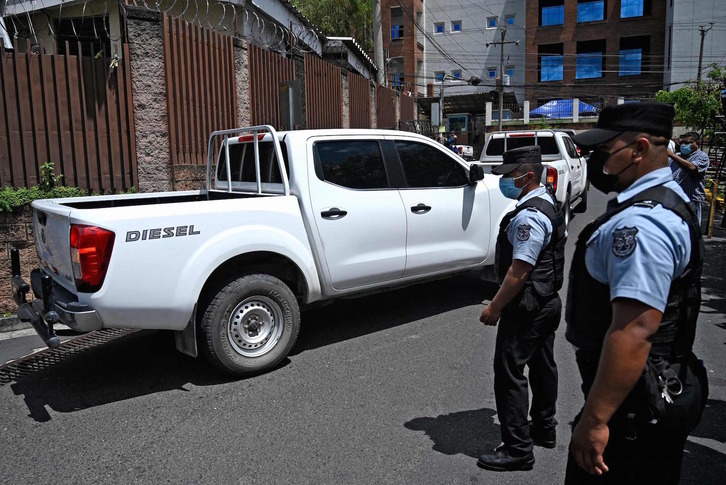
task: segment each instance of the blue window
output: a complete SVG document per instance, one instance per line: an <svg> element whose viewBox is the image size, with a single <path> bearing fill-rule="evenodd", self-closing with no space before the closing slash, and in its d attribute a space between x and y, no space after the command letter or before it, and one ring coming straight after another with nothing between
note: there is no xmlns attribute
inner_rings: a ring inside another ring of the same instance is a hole
<svg viewBox="0 0 726 485"><path fill-rule="evenodd" d="M488 72L488 77L491 78L496 78L497 74L497 73L496 69L489 69Z"/></svg>
<svg viewBox="0 0 726 485"><path fill-rule="evenodd" d="M541 24L543 26L560 25L564 25L564 5L558 5L560 6L543 7L541 13L542 17Z"/></svg>
<svg viewBox="0 0 726 485"><path fill-rule="evenodd" d="M577 22L580 23L604 20L604 0L597 0L586 2L578 3L577 14Z"/></svg>
<svg viewBox="0 0 726 485"><path fill-rule="evenodd" d="M402 73L392 73L392 76L391 80L392 86L397 87L402 85L404 81L404 77Z"/></svg>
<svg viewBox="0 0 726 485"><path fill-rule="evenodd" d="M442 22L440 23L436 23L435 26L435 33L439 34L444 33L444 23Z"/></svg>
<svg viewBox="0 0 726 485"><path fill-rule="evenodd" d="M403 38L403 25L393 25L392 28L391 39L394 40L399 40Z"/></svg>
<svg viewBox="0 0 726 485"><path fill-rule="evenodd" d="M507 25L514 25L514 21L515 17L513 16L508 16L506 19Z"/></svg>
<svg viewBox="0 0 726 485"><path fill-rule="evenodd" d="M641 75L642 57L642 48L637 48L635 49L630 49L620 50L620 58L619 75L624 76Z"/></svg>
<svg viewBox="0 0 726 485"><path fill-rule="evenodd" d="M496 28L496 17L489 17L487 21L487 28Z"/></svg>
<svg viewBox="0 0 726 485"><path fill-rule="evenodd" d="M436 72L435 74L435 78L437 82L442 82L444 79L445 72Z"/></svg>
<svg viewBox="0 0 726 485"><path fill-rule="evenodd" d="M541 57L541 72L540 81L559 81L563 80L563 63L564 55L546 55Z"/></svg>
<svg viewBox="0 0 726 485"><path fill-rule="evenodd" d="M507 75L511 76L510 77L511 79L514 75L514 68L508 68L507 71Z"/></svg>
<svg viewBox="0 0 726 485"><path fill-rule="evenodd" d="M598 78L602 77L602 52L592 52L588 53L577 54L576 67L576 79L583 79Z"/></svg>
<svg viewBox="0 0 726 485"><path fill-rule="evenodd" d="M621 0L621 18L639 17L644 15L644 0Z"/></svg>
<svg viewBox="0 0 726 485"><path fill-rule="evenodd" d="M452 21L452 25L451 28L452 32L461 32L461 21Z"/></svg>
<svg viewBox="0 0 726 485"><path fill-rule="evenodd" d="M460 79L462 78L462 74L461 71L452 71L452 76L456 79Z"/></svg>

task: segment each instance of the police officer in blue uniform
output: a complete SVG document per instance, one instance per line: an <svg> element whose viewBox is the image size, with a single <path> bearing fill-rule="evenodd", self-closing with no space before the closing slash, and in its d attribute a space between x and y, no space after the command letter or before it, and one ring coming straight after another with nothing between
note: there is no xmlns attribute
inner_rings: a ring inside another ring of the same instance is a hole
<svg viewBox="0 0 726 485"><path fill-rule="evenodd" d="M534 465L533 443L553 449L556 443L555 407L557 396L557 370L553 353L554 336L561 317L562 304L557 292L562 287L566 233L565 219L551 195L540 182L543 170L540 146L518 148L505 152L502 164L491 171L501 176L500 189L507 198L518 199L515 209L506 215L501 223L496 250L496 267L501 287L479 318L482 323L493 326L499 321L494 360L496 405L501 428L502 444L491 453L480 456L478 466L494 471L529 470ZM533 396L530 409L528 396L528 381L524 374L525 365L529 367L529 381ZM533 424L528 422L528 408Z"/></svg>
<svg viewBox="0 0 726 485"><path fill-rule="evenodd" d="M703 248L698 222L685 194L674 180L668 165L667 144L672 134L674 108L660 103L635 103L603 108L595 129L575 135L575 142L581 147L594 149L587 162L591 184L604 193L617 192L618 196L609 201L606 212L586 227L579 236L570 274L566 313L568 341L574 346L586 401L582 411L575 420L565 481L569 484L598 483L678 483L685 440L700 419L708 394L705 368L692 352L700 303L700 282Z"/></svg>

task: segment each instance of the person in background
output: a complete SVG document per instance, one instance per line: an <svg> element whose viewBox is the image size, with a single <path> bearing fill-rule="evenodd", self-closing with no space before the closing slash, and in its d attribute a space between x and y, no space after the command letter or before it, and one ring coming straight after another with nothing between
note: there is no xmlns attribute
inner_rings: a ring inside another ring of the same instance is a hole
<svg viewBox="0 0 726 485"><path fill-rule="evenodd" d="M674 179L683 190L689 198L697 215L697 219L701 224L701 208L702 204L705 200L705 178L706 172L710 164L710 160L707 154L700 149L700 138L698 132L688 132L681 137L680 155L669 149L667 154L677 167L673 174Z"/></svg>

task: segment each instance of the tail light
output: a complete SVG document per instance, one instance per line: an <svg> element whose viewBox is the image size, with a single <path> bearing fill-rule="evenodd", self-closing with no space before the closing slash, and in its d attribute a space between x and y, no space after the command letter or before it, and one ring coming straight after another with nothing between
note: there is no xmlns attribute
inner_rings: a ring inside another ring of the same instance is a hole
<svg viewBox="0 0 726 485"><path fill-rule="evenodd" d="M461 156L463 153L463 148L464 147L460 146L458 148L458 152Z"/></svg>
<svg viewBox="0 0 726 485"><path fill-rule="evenodd" d="M115 234L108 230L93 226L81 225L75 225L71 225L70 241L72 264L76 287L79 292L85 292L89 293L97 291L102 287L110 261L115 238Z"/></svg>
<svg viewBox="0 0 726 485"><path fill-rule="evenodd" d="M555 192L557 191L558 177L558 173L556 168L552 167L546 167L546 184L551 186Z"/></svg>

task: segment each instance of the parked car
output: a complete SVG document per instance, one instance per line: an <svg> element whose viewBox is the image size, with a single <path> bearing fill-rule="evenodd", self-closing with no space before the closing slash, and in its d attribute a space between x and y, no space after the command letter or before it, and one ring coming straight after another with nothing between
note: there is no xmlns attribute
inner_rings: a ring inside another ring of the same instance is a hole
<svg viewBox="0 0 726 485"><path fill-rule="evenodd" d="M44 200L33 202L35 238L41 267L31 272L29 286L21 279L18 252L13 250L13 290L20 318L31 322L50 347L58 344L51 325L60 321L80 332L113 327L175 330L178 350L196 357L199 351L222 370L234 374L260 372L276 366L293 348L300 326L300 308L322 301L367 294L493 265L498 225L514 203L500 195L497 176L485 175L481 166L468 164L450 150L421 135L397 131L369 130L313 130L276 133L270 126L215 132L210 141L206 190ZM31 286L36 298L31 304L24 301Z"/></svg>
<svg viewBox="0 0 726 485"><path fill-rule="evenodd" d="M489 136L479 162L484 166L485 172L491 173L491 168L502 163L502 155L504 151L519 147L539 145L541 147L543 163L546 167L543 176L543 183L550 185L554 189L558 202L562 204L567 223L570 221L571 211L584 212L587 208L587 198L589 186L587 175L587 166L586 161L580 154L569 133L562 130L536 130L528 131L494 132Z"/></svg>

